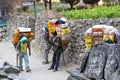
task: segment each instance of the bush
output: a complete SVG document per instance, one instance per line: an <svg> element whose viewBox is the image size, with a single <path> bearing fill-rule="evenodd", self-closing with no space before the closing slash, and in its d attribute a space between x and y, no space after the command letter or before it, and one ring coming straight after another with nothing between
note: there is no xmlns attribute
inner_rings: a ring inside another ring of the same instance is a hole
<svg viewBox="0 0 120 80"><path fill-rule="evenodd" d="M101 0L84 0L82 1L86 4L94 4L99 2Z"/></svg>
<svg viewBox="0 0 120 80"><path fill-rule="evenodd" d="M72 7L80 2L80 0L60 0L60 2L64 3L62 2L68 3L69 3L69 4L72 10L74 8Z"/></svg>
<svg viewBox="0 0 120 80"><path fill-rule="evenodd" d="M101 17L105 17L109 18L120 17L120 6L119 5L117 6L113 6L105 7L107 6L102 7L98 7L91 9L76 10L64 11L62 12L65 17L70 18L77 19L81 19L88 18L97 19Z"/></svg>
<svg viewBox="0 0 120 80"><path fill-rule="evenodd" d="M23 11L28 11L29 7L28 6L24 6L22 7Z"/></svg>
<svg viewBox="0 0 120 80"><path fill-rule="evenodd" d="M54 10L58 12L60 12L68 9L68 8L64 6L65 7L55 7Z"/></svg>
<svg viewBox="0 0 120 80"><path fill-rule="evenodd" d="M61 3L64 3L66 1L64 0L60 0Z"/></svg>

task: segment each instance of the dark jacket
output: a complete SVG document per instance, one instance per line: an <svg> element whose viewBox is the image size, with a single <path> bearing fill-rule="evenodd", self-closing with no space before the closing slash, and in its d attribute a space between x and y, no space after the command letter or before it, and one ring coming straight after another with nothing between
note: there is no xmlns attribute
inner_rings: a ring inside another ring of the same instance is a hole
<svg viewBox="0 0 120 80"><path fill-rule="evenodd" d="M61 53L62 49L62 45L60 37L56 37L53 41L53 50L56 51L60 51ZM58 43L58 45L55 45L55 43Z"/></svg>

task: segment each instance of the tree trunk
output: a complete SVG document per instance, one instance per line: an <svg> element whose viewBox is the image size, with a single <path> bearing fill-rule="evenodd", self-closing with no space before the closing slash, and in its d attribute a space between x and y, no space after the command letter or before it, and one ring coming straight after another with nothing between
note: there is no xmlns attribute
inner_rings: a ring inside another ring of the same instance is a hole
<svg viewBox="0 0 120 80"><path fill-rule="evenodd" d="M49 7L50 11L52 8L52 4L51 0L49 0Z"/></svg>
<svg viewBox="0 0 120 80"><path fill-rule="evenodd" d="M71 9L73 9L73 3L70 3Z"/></svg>
<svg viewBox="0 0 120 80"><path fill-rule="evenodd" d="M47 10L47 0L44 1L45 5L45 10Z"/></svg>

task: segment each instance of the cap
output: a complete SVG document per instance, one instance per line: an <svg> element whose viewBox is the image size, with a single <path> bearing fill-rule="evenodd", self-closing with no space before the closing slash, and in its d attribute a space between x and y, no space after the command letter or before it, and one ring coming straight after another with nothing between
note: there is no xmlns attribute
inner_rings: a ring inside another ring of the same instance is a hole
<svg viewBox="0 0 120 80"><path fill-rule="evenodd" d="M26 36L23 36L20 40L20 42L27 42L28 40Z"/></svg>

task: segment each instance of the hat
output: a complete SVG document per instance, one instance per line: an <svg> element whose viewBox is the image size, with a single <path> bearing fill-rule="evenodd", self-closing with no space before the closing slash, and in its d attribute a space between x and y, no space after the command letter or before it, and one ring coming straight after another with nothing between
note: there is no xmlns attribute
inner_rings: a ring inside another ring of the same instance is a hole
<svg viewBox="0 0 120 80"><path fill-rule="evenodd" d="M50 34L52 34L56 36L57 36L57 32L55 31Z"/></svg>
<svg viewBox="0 0 120 80"><path fill-rule="evenodd" d="M63 21L65 22L68 20L64 17L63 17L59 19Z"/></svg>
<svg viewBox="0 0 120 80"><path fill-rule="evenodd" d="M23 36L20 40L20 42L27 42L28 41L26 36Z"/></svg>

